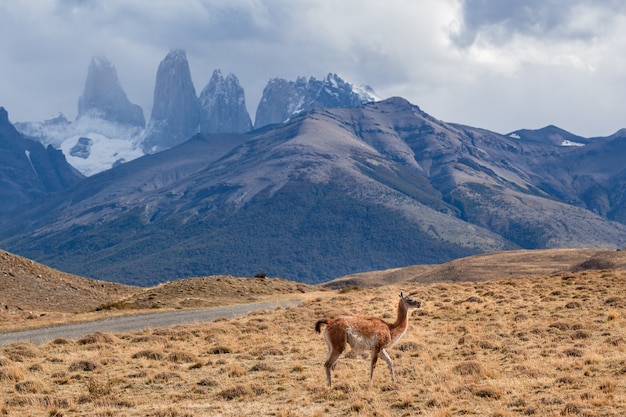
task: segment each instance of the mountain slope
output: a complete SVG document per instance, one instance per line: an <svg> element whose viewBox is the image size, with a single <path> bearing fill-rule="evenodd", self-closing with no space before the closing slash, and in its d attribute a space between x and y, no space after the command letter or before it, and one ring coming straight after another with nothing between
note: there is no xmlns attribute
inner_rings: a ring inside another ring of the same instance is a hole
<svg viewBox="0 0 626 417"><path fill-rule="evenodd" d="M583 147L576 147L564 153L560 159L553 158L545 162L547 178L554 178L558 180L541 186L561 199L613 220L626 224L626 168L623 163L626 153L626 130L622 130L606 138L595 138L592 143Z"/></svg>
<svg viewBox="0 0 626 417"><path fill-rule="evenodd" d="M440 122L401 98L394 98L356 108L320 109L298 115L286 123L240 135L221 136L205 135L161 153L134 160L105 174L91 177L74 189L1 225L0 246L53 266L85 276L140 285L148 285L180 277L220 274L248 276L261 272L294 280L316 283L351 273L424 263L437 263L472 254L518 248L587 247L613 247L625 244L626 226L581 207L573 206L552 196L545 185L559 180L548 177L552 169L545 163L565 158L573 149L539 141L526 141L475 128ZM213 142L223 144L222 151L202 160Z"/></svg>
<svg viewBox="0 0 626 417"><path fill-rule="evenodd" d="M5 251L0 251L0 275L4 278L0 280L0 307L16 315L25 310L52 312L84 312L92 310L101 305L117 301L140 291L140 288L108 282L92 280L62 272Z"/></svg>
<svg viewBox="0 0 626 417"><path fill-rule="evenodd" d="M62 153L49 146L46 148L38 142L26 139L9 123L8 114L4 108L0 106L0 213L16 209L24 205L30 204L52 193L68 188L77 183L82 179L81 175L67 163Z"/></svg>

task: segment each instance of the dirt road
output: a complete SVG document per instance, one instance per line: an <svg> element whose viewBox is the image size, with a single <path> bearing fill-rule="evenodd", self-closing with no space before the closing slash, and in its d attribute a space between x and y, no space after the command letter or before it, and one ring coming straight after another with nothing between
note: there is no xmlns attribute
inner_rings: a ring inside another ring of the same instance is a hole
<svg viewBox="0 0 626 417"><path fill-rule="evenodd" d="M75 339L94 332L126 332L135 331L147 328L159 328L168 327L179 324L190 324L211 321L220 318L234 318L256 310L262 310L299 304L299 301L278 302L237 305L213 308L192 310L182 310L140 314L80 323L75 323L20 331L0 333L0 346L20 341L26 341L39 344L58 338Z"/></svg>

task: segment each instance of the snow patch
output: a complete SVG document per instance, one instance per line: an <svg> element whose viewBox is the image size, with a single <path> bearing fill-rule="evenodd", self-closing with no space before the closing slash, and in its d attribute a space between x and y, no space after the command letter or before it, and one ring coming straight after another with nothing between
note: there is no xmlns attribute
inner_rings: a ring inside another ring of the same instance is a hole
<svg viewBox="0 0 626 417"><path fill-rule="evenodd" d="M145 130L132 126L122 125L95 117L84 116L71 124L64 119L59 122L46 121L42 122L30 122L16 123L16 128L24 135L38 140L45 146L49 145L61 150L70 164L84 175L90 176L111 168L116 165L133 160L144 155L140 145Z"/></svg>
<svg viewBox="0 0 626 417"><path fill-rule="evenodd" d="M134 146L132 142L123 138L112 138L96 133L92 133L87 136L79 135L75 135L68 138L61 144L60 148L63 152L68 162L86 176L90 176L111 168L115 165L119 165L120 160L129 161L144 155L141 147ZM90 140L89 152L86 158L80 153L72 152L72 150L85 136Z"/></svg>
<svg viewBox="0 0 626 417"><path fill-rule="evenodd" d="M25 152L27 159L28 159L31 166L31 167L35 173L36 175L37 173L37 172L33 163L32 162L30 155L30 151L29 150L25 150Z"/></svg>
<svg viewBox="0 0 626 417"><path fill-rule="evenodd" d="M352 85L352 91L357 94L362 102L376 102L382 100L374 91L370 86L366 85L356 86Z"/></svg>
<svg viewBox="0 0 626 417"><path fill-rule="evenodd" d="M510 135L509 133L509 137L516 139L521 139L521 136L519 134L515 133L511 133Z"/></svg>
<svg viewBox="0 0 626 417"><path fill-rule="evenodd" d="M560 145L561 146L567 147L578 146L585 146L585 144L577 142L567 140L563 140Z"/></svg>

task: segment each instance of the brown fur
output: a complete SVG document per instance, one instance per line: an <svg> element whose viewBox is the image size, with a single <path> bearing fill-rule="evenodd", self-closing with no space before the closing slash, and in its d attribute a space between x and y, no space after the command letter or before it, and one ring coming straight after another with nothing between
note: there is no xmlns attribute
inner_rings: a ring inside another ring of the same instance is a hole
<svg viewBox="0 0 626 417"><path fill-rule="evenodd" d="M385 348L390 347L402 337L408 326L408 308L419 308L421 303L399 293L400 299L397 310L397 317L395 323L388 323L378 318L369 316L341 316L333 319L325 318L318 320L315 324L315 331L320 334L322 325L326 325L324 337L328 347L328 357L325 363L327 382L331 387L331 370L334 366L338 358L345 349L348 343L356 351L370 350L371 354L370 373L370 384L372 384L374 368L380 355L387 363L390 370L392 381L396 381L393 363Z"/></svg>

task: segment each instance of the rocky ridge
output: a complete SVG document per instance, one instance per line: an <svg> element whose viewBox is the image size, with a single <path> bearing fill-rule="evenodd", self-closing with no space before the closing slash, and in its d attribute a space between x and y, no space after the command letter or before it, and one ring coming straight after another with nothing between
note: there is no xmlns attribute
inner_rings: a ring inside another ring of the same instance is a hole
<svg viewBox="0 0 626 417"><path fill-rule="evenodd" d="M89 65L83 93L78 100L78 115L72 123L63 114L42 122L15 122L16 128L27 137L63 151L69 163L87 177L148 154L162 151L182 143L197 133L242 133L274 123L281 123L299 113L317 108L354 107L377 99L371 87L356 87L332 73L321 79L300 77L294 82L281 79L270 79L258 107L254 127L247 109L244 90L234 73L224 77L218 68L197 97L186 53L175 48L161 61L156 76L152 111L147 126L141 107L129 101L121 85L114 65L106 57L94 56Z"/></svg>
<svg viewBox="0 0 626 417"><path fill-rule="evenodd" d="M83 93L79 99L77 121L83 117L98 118L113 123L140 128L145 128L145 120L142 108L138 105L131 103L128 99L119 81L116 69L106 57L93 57L90 63Z"/></svg>
<svg viewBox="0 0 626 417"><path fill-rule="evenodd" d="M170 148L185 141L198 132L200 120L200 108L185 52L181 50L171 50L160 64L157 72L154 93L153 107L150 119L142 145L145 153L153 153Z"/></svg>
<svg viewBox="0 0 626 417"><path fill-rule="evenodd" d="M225 78L218 68L213 73L211 79L201 92L199 98L202 115L199 129L201 133L244 133L252 130L252 122L246 107L245 93L238 80L234 74L228 74Z"/></svg>
<svg viewBox="0 0 626 417"><path fill-rule="evenodd" d="M290 81L280 78L274 78L269 80L256 111L255 122L255 128L259 128L267 125L284 122L295 115L318 108L326 108L357 107L369 102L377 101L377 99L371 87L356 87L345 81L336 74L329 73L322 81L310 76L308 80L304 77L299 77L294 81Z"/></svg>

